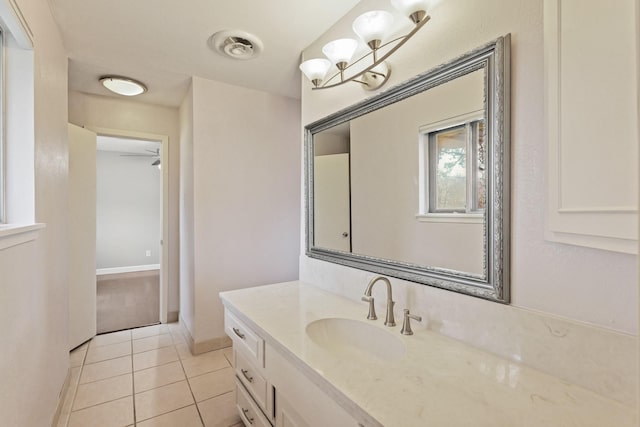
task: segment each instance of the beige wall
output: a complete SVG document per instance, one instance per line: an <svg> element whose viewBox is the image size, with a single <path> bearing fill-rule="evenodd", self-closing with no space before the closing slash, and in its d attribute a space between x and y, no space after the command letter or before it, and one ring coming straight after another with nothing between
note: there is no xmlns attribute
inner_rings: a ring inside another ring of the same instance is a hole
<svg viewBox="0 0 640 427"><path fill-rule="evenodd" d="M18 4L34 35L35 52L34 85L35 125L35 221L47 224L37 240L0 251L0 322L5 326L0 334L0 376L2 383L2 396L0 400L0 410L3 425L33 427L50 425L68 369L68 266L67 179L68 167L67 144L67 58L61 37L48 8L39 0L17 0Z"/></svg>
<svg viewBox="0 0 640 427"><path fill-rule="evenodd" d="M169 298L168 314L179 311L179 195L180 135L178 109L101 96L90 95L72 91L69 94L69 121L74 124L91 128L103 128L146 133L169 136L169 160L168 164L169 184Z"/></svg>
<svg viewBox="0 0 640 427"><path fill-rule="evenodd" d="M94 186L96 193L95 210L94 214L96 230L96 256L94 274L96 269L158 265L161 259L161 247L160 242L162 238L161 209L162 195L161 191L162 171L151 164L157 159L153 157L125 155L121 152L97 150L94 148L91 153L95 163L93 171L96 175ZM145 255L148 249L151 256Z"/></svg>
<svg viewBox="0 0 640 427"><path fill-rule="evenodd" d="M545 240L546 173L547 163L544 105L542 0L489 0L478 2L448 0L437 3L430 13L433 19L409 42L393 56L393 70L387 88L507 33L512 33L512 82L511 103L512 175L511 288L513 306L543 312L624 332L637 333L637 264L635 256L550 242ZM372 95L354 84L323 91L311 91L309 82L302 81L302 121L305 125ZM323 44L344 33L335 27L306 50L304 57L317 57ZM369 1L362 1L343 21L346 29L357 15L368 8ZM324 275L322 269L307 271L301 266L301 276L321 282ZM423 314L434 310L431 305L415 308ZM469 297L454 295L460 302ZM420 285L410 285L416 292ZM365 282L353 285L364 288Z"/></svg>
<svg viewBox="0 0 640 427"><path fill-rule="evenodd" d="M194 189L194 171L193 167L194 161L193 153L194 147L193 92L193 84L189 88L179 110L181 138L180 153L180 276L180 321L189 331L192 337L194 336L195 309L194 248L194 201L193 197Z"/></svg>
<svg viewBox="0 0 640 427"><path fill-rule="evenodd" d="M193 221L193 244L195 314L192 335L197 344L224 337L223 308L217 293L222 291L296 279L298 275L298 255L300 204L299 186L301 145L299 137L300 121L299 102L293 99L194 77L193 82L193 165L182 164L184 169L193 171L193 218L182 218L183 222Z"/></svg>

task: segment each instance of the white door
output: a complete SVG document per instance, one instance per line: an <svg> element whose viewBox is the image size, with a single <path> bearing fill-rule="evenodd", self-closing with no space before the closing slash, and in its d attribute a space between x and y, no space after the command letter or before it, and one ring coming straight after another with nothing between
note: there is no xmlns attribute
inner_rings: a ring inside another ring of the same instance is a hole
<svg viewBox="0 0 640 427"><path fill-rule="evenodd" d="M74 348L96 335L96 134L92 132L69 123L68 127L69 175L68 195L69 210L69 349Z"/></svg>
<svg viewBox="0 0 640 427"><path fill-rule="evenodd" d="M314 246L324 248L351 252L350 209L349 160L349 153L315 156L314 162Z"/></svg>

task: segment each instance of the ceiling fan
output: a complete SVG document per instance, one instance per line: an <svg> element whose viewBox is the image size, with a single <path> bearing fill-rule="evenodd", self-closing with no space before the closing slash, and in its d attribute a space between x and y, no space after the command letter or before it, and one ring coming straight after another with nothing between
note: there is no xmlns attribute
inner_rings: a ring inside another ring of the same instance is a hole
<svg viewBox="0 0 640 427"><path fill-rule="evenodd" d="M121 156L126 157L144 157L157 158L151 164L151 166L157 166L160 168L161 163L160 156L160 149L158 148L154 150L148 149L143 150L149 153L137 153L125 154L121 154Z"/></svg>

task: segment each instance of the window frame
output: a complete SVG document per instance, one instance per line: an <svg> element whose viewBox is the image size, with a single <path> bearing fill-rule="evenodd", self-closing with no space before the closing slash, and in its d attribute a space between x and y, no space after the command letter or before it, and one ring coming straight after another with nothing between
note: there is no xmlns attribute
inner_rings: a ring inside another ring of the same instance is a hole
<svg viewBox="0 0 640 427"><path fill-rule="evenodd" d="M477 175L474 170L478 165L477 147L471 143L477 130L473 130L473 124L482 121L486 121L484 109L469 113L419 127L419 210L415 217L420 221L432 222L480 223L484 221L485 209L478 209ZM445 209L431 208L437 205L436 175L433 159L437 158L435 146L435 137L438 133L463 126L467 129L466 154L466 205L464 210L458 209Z"/></svg>
<svg viewBox="0 0 640 427"><path fill-rule="evenodd" d="M33 36L13 4L0 1L1 60L0 69L0 154L0 251L37 239L41 231L47 224L35 222L35 167L33 163L35 144L35 135L34 118L35 114L34 95L34 72L35 74ZM8 103L14 96L17 102Z"/></svg>
<svg viewBox="0 0 640 427"><path fill-rule="evenodd" d="M6 60L5 53L5 29L0 25L0 225L7 225L6 208L6 172L7 168L6 161L5 124L5 64Z"/></svg>
<svg viewBox="0 0 640 427"><path fill-rule="evenodd" d="M429 169L428 182L428 213L469 213L468 205L469 197L469 178L470 174L469 161L469 123L466 124L454 126L439 130L430 132L426 135L428 147L428 165ZM440 158L439 136L457 129L464 129L465 142L464 143L465 173L464 177L465 183L464 206L461 208L448 208L439 206L439 196L438 185L440 180L438 177Z"/></svg>

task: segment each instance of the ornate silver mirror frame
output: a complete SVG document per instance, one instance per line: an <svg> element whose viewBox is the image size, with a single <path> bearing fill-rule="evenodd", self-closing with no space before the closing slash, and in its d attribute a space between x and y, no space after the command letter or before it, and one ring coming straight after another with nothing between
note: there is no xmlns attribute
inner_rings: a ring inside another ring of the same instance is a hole
<svg viewBox="0 0 640 427"><path fill-rule="evenodd" d="M510 104L510 36L506 35L377 95L315 122L305 127L306 256L377 273L504 303L509 303L510 203ZM424 266L334 250L314 247L314 194L314 135L355 118L397 102L480 69L485 69L485 116L489 166L487 176L487 199L484 225L484 274L477 275L428 266Z"/></svg>

